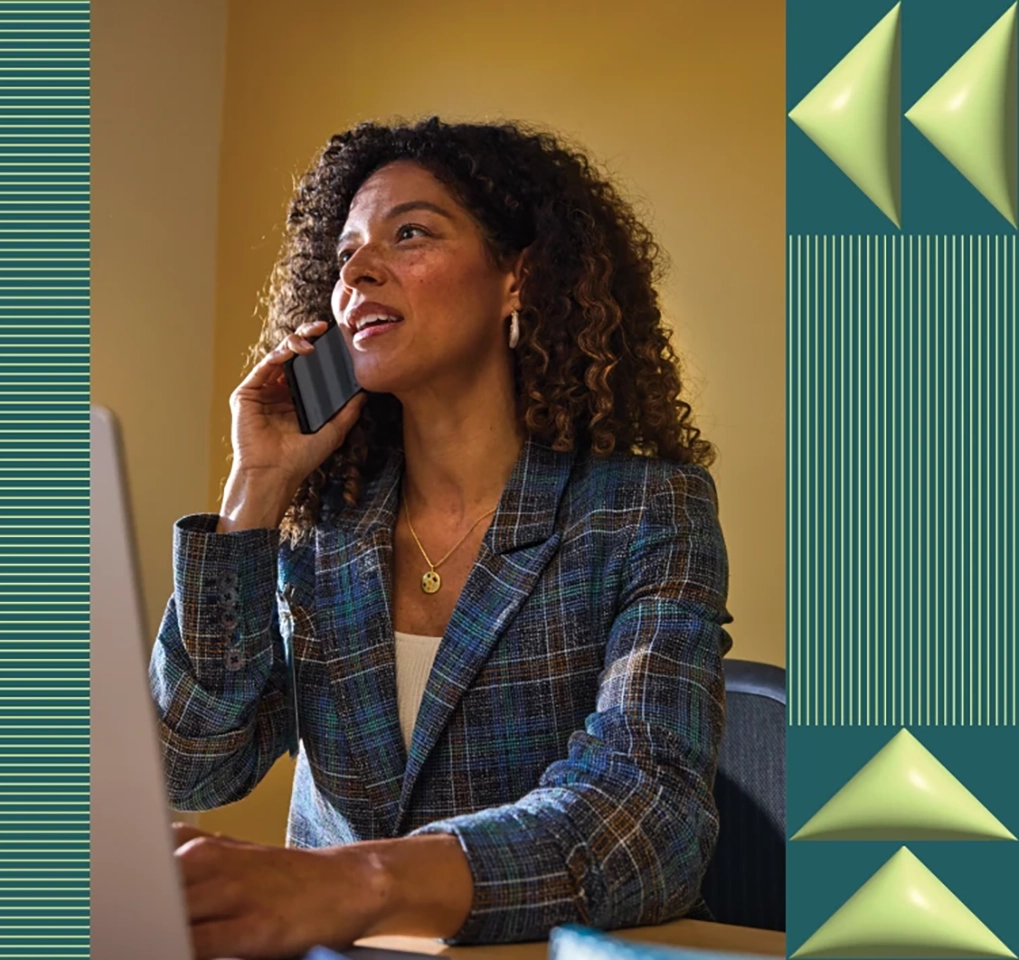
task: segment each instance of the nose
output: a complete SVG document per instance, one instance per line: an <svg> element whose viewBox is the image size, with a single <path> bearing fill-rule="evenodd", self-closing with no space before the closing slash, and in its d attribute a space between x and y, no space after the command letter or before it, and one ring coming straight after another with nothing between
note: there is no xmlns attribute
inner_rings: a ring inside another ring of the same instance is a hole
<svg viewBox="0 0 1019 960"><path fill-rule="evenodd" d="M340 267L339 276L340 283L350 291L356 290L361 283L368 282L379 283L382 278L383 270L377 253L371 244L363 244L357 248L345 263Z"/></svg>

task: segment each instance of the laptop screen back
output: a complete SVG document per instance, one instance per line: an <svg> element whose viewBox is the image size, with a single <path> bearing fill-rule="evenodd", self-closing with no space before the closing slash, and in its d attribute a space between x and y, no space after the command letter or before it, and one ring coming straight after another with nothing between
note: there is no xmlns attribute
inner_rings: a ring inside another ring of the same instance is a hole
<svg viewBox="0 0 1019 960"><path fill-rule="evenodd" d="M151 640L145 629L133 533L117 423L111 411L93 405L91 417L91 956L108 960L191 960L181 886L172 853L173 847L153 702L148 688L147 663Z"/></svg>

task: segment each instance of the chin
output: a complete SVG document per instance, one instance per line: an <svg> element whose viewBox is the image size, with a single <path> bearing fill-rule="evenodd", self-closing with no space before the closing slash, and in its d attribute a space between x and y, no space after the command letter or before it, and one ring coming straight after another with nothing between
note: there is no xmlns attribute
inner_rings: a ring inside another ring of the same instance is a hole
<svg viewBox="0 0 1019 960"><path fill-rule="evenodd" d="M408 396L420 390L423 384L436 384L448 382L461 383L465 374L458 374L458 370L474 371L478 365L475 359L463 359L453 352L438 356L428 353L403 350L393 353L391 357L367 357L354 355L354 375L360 385L367 391L373 393L387 393L399 396Z"/></svg>
<svg viewBox="0 0 1019 960"><path fill-rule="evenodd" d="M413 382L415 378L404 375L399 375L392 370L381 369L374 367L364 370L360 370L355 367L354 375L359 385L366 391L370 393L395 394L401 392L406 389L408 382Z"/></svg>

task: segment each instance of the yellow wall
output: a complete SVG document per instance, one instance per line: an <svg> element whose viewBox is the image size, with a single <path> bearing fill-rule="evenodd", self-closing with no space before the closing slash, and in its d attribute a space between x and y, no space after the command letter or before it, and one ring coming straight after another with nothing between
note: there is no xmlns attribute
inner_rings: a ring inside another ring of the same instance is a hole
<svg viewBox="0 0 1019 960"><path fill-rule="evenodd" d="M92 285L91 352L92 402L110 407L121 420L143 585L144 605L151 644L172 590L172 525L180 516L206 508L209 471L209 415L212 396L216 227L226 13L226 0L94 0L91 6L92 46Z"/></svg>
<svg viewBox="0 0 1019 960"><path fill-rule="evenodd" d="M94 0L91 6L92 40L92 401L110 407L121 419L143 579L145 607L153 640L172 588L172 526L181 515L206 509L209 470L209 414L212 397L216 226L226 4L212 0L166 3L159 0Z"/></svg>
<svg viewBox="0 0 1019 960"><path fill-rule="evenodd" d="M626 4L601 0L521 0L507 7L468 0L383 0L370 4L230 0L218 237L218 274L210 447L209 505L217 507L230 453L228 396L238 381L245 351L258 333L255 303L278 250L282 218L293 180L330 135L362 120L438 114L445 119L525 119L577 137L639 198L674 265L663 298L687 366L700 426L721 451L715 473L730 558L733 656L784 664L784 124L784 17L782 0L752 0L723 4L708 0L648 0ZM202 817L204 826L253 838L282 841L291 765L284 759L249 799Z"/></svg>

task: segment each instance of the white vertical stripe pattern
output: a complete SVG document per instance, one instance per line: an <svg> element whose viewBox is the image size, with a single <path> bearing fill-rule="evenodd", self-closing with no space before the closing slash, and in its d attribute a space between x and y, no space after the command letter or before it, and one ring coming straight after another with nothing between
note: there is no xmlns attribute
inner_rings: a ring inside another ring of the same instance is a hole
<svg viewBox="0 0 1019 960"><path fill-rule="evenodd" d="M1019 497L1017 449L1016 240L1014 236L886 236L791 235L788 239L787 302L787 558L789 723L793 725L1017 725L1016 502Z"/></svg>

